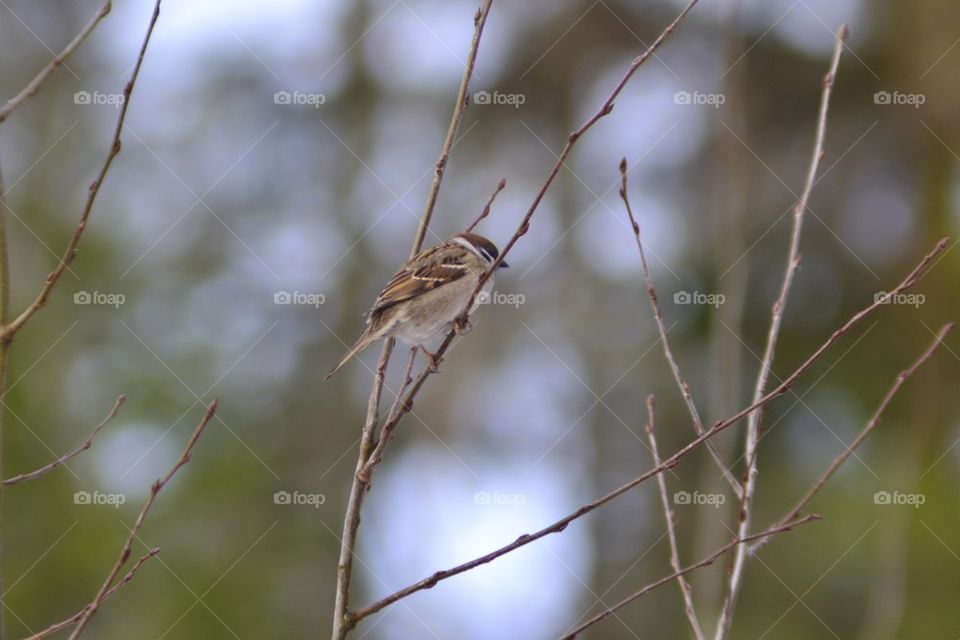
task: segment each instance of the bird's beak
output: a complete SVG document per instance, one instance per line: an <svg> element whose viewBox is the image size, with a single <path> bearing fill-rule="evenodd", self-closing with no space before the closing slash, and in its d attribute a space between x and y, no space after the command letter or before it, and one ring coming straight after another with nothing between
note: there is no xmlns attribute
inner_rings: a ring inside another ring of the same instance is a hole
<svg viewBox="0 0 960 640"><path fill-rule="evenodd" d="M499 266L498 268L509 268L509 264L507 262L503 261L502 261Z"/></svg>

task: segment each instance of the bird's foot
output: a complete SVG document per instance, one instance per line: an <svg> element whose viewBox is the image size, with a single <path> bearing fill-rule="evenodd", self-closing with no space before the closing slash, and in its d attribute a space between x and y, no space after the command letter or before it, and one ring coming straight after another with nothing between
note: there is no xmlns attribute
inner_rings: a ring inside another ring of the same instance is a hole
<svg viewBox="0 0 960 640"><path fill-rule="evenodd" d="M467 318L458 317L454 322L454 330L456 334L461 336L467 333L472 330L473 326L472 322Z"/></svg>
<svg viewBox="0 0 960 640"><path fill-rule="evenodd" d="M439 367L440 361L438 355L431 352L421 345L420 344L420 349L424 354L427 359L428 363L427 370L431 373L437 373L440 371Z"/></svg>

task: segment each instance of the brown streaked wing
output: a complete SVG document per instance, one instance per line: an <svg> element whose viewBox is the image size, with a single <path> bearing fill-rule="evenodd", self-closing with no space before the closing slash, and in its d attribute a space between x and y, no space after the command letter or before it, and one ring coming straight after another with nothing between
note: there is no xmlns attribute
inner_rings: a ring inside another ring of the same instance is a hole
<svg viewBox="0 0 960 640"><path fill-rule="evenodd" d="M445 284L458 280L466 275L468 266L464 261L466 254L462 248L456 247L457 251L449 251L451 245L439 245L423 252L411 261L409 265L395 275L378 296L371 313L381 312L390 307L428 292ZM436 251L442 247L448 250L441 253Z"/></svg>

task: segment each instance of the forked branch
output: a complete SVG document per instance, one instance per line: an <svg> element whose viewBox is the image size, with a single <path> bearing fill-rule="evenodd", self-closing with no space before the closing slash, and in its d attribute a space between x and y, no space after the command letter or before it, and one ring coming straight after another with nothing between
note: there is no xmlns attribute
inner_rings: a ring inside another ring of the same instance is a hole
<svg viewBox="0 0 960 640"><path fill-rule="evenodd" d="M160 552L160 548L153 548L148 551L148 553L141 557L125 575L112 587L105 593L102 601L109 599L134 578L141 566ZM50 626L45 629L24 639L26 640L40 640L53 634L68 628L79 622L87 612L89 604L71 617Z"/></svg>
<svg viewBox="0 0 960 640"><path fill-rule="evenodd" d="M822 489L840 467L854 452L878 425L888 406L907 379L913 375L933 354L942 344L947 335L954 329L954 323L948 323L938 331L933 341L929 346L910 366L899 373L894 382L884 396L867 423L857 436L832 462L820 477L803 496L789 513L781 521L786 521L796 518L807 505ZM751 545L749 550L751 554L755 552L766 543L766 539L760 538Z"/></svg>
<svg viewBox="0 0 960 640"><path fill-rule="evenodd" d="M151 487L151 491L129 533L122 548L120 555L97 593L89 604L84 608L83 613L69 638L71 640L78 638L105 598L113 585L115 580L131 555L133 545L143 527L146 518L158 495L180 469L190 461L195 446L207 425L214 416L217 406L217 402L213 400L208 406L201 420L192 433L177 461L164 477L155 481Z"/></svg>
<svg viewBox="0 0 960 640"><path fill-rule="evenodd" d="M838 29L830 67L824 78L812 155L802 193L793 210L793 223L789 248L784 276L779 296L773 306L770 326L753 395L754 401L764 396L775 353L784 312L795 274L800 262L800 240L808 201L813 188L822 158L830 99L842 52L850 31L845 23ZM757 449L763 412L762 408L749 417L743 455L747 466L744 483L737 532L738 537L745 538L749 532L752 516L752 507L757 477ZM737 547L726 588L726 592L714 640L724 640L729 631L736 602L742 582L747 552L746 547Z"/></svg>
<svg viewBox="0 0 960 640"><path fill-rule="evenodd" d="M800 376L822 357L829 348L880 307L884 305L884 301L875 299L873 303L852 316L843 326L836 330L796 369L777 386L757 402L751 404L730 417L715 424L701 436L696 438L657 465L623 485L548 526L535 532L523 535L512 542L484 555L449 569L438 571L427 577L356 611L350 615L353 624L416 592L433 587L439 582L492 561L545 536L563 531L572 522L602 506L656 475L674 467L683 459L709 439L742 420L764 405L789 392ZM920 262L902 282L890 290L889 296L896 296L914 285L932 263L947 248L948 238L943 238ZM418 381L422 384L422 375L407 394L399 412L408 411Z"/></svg>
<svg viewBox="0 0 960 640"><path fill-rule="evenodd" d="M344 640L353 625L349 612L349 602L354 550L358 533L363 500L371 482L368 462L376 443L376 428L379 421L379 406L385 380L385 374L394 346L394 339L390 338L384 343L368 401L367 414L361 435L360 448L345 515L339 556L332 636L333 640ZM450 124L435 167L434 176L410 254L411 258L420 251L434 210L450 153L456 138L468 101L469 84L472 76L484 27L492 5L492 0L484 0L474 17L474 33L469 49ZM403 396L402 388L397 397Z"/></svg>
<svg viewBox="0 0 960 640"><path fill-rule="evenodd" d="M805 524L822 519L816 514L812 514L803 518L786 523L777 525L760 533L743 538L736 538L696 563L647 585L592 618L565 635L560 640L571 640L588 628L598 623L623 607L659 587L683 576L697 569L710 565L733 548L742 546L761 537L769 538L774 535L788 531Z"/></svg>
<svg viewBox="0 0 960 640"><path fill-rule="evenodd" d="M95 201L114 159L121 150L121 135L129 107L131 96L143 62L146 51L159 15L161 0L156 0L151 18L130 78L124 87L122 93L124 100L120 108L111 142L105 159L97 176L89 187L85 204L81 214L79 223L74 231L58 264L48 275L42 285L39 293L31 304L16 318L0 330L0 342L10 342L14 336L35 313L45 305L52 290L66 269L74 260L79 243L92 211Z"/></svg>

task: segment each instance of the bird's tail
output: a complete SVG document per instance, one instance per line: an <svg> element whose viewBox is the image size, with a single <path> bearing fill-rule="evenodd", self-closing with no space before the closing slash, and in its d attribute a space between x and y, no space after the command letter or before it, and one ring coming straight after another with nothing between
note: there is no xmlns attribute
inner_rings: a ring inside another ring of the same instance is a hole
<svg viewBox="0 0 960 640"><path fill-rule="evenodd" d="M333 369L325 376L325 380L332 378L343 366L355 356L376 340L378 336L369 334L366 330Z"/></svg>

